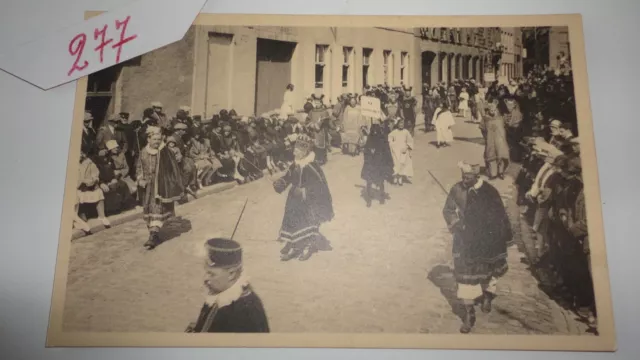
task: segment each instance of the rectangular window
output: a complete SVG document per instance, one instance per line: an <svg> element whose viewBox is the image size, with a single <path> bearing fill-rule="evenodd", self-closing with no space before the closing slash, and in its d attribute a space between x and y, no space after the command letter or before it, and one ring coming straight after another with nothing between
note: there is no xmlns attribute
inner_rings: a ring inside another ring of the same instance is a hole
<svg viewBox="0 0 640 360"><path fill-rule="evenodd" d="M369 48L364 48L363 51L363 63L362 72L363 86L365 87L369 85L370 85L369 73L369 69L371 64L371 57L373 50Z"/></svg>
<svg viewBox="0 0 640 360"><path fill-rule="evenodd" d="M326 65L325 61L328 51L328 45L316 45L315 66L315 88L324 88L324 74Z"/></svg>
<svg viewBox="0 0 640 360"><path fill-rule="evenodd" d="M344 88L348 88L349 86L350 73L351 73L350 69L352 53L353 53L353 48L351 47L343 47L343 54L342 77L342 87Z"/></svg>
<svg viewBox="0 0 640 360"><path fill-rule="evenodd" d="M390 84L391 73L392 71L392 66L390 66L391 51L386 49L383 53L383 63L384 83L386 84Z"/></svg>
<svg viewBox="0 0 640 360"><path fill-rule="evenodd" d="M406 86L410 85L409 84L408 80L409 76L409 65L408 67L409 61L409 56L408 52L402 52L401 55L401 60L400 77L401 83Z"/></svg>

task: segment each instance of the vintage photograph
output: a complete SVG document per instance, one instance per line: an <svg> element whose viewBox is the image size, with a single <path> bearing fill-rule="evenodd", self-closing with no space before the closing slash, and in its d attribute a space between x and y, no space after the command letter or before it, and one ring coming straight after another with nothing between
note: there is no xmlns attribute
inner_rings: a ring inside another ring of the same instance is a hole
<svg viewBox="0 0 640 360"><path fill-rule="evenodd" d="M594 147L588 98L577 100L576 77L586 75L582 42L576 51L574 28L568 26L473 27L458 20L454 27L420 27L415 17L403 22L369 22L369 26L355 26L343 18L340 26L322 26L317 17L307 27L282 21L278 26L250 22L233 24L197 21L179 41L91 75L79 82L81 119L74 120L55 291L50 332L73 333L169 333L181 340L204 333L317 335L319 346L332 346L321 334L413 334L419 336L455 335L458 342L482 335L499 336L503 348L518 348L509 335L571 337L588 345L612 330ZM603 286L596 291L596 263ZM578 114L578 100L587 111ZM583 69L573 69L576 57Z"/></svg>

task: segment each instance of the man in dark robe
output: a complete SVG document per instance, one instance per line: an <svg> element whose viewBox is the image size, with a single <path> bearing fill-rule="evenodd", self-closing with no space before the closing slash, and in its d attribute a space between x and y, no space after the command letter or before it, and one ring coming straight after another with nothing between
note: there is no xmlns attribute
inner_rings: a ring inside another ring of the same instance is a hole
<svg viewBox="0 0 640 360"><path fill-rule="evenodd" d="M266 333L270 332L267 316L261 300L253 290L243 273L242 262L242 250L240 244L232 240L220 238L215 238L207 241L205 245L207 254L206 261L207 280L205 282L208 294L196 322L189 325L186 332L191 333Z"/></svg>
<svg viewBox="0 0 640 360"><path fill-rule="evenodd" d="M481 310L486 313L491 312L491 302L495 296L497 280L507 272L507 244L512 238L511 226L499 193L492 185L479 178L479 166L459 163L462 173L462 180L453 186L448 195L443 211L443 216L453 236L453 252L454 274L458 286L457 296L464 304L463 324L460 329L460 333L469 333L475 323L475 311L474 306L476 299L482 299Z"/></svg>
<svg viewBox="0 0 640 360"><path fill-rule="evenodd" d="M402 102L402 115L405 120L405 124L407 129L413 137L415 126L416 118L416 114L417 100L411 96L412 87L404 89L405 93Z"/></svg>

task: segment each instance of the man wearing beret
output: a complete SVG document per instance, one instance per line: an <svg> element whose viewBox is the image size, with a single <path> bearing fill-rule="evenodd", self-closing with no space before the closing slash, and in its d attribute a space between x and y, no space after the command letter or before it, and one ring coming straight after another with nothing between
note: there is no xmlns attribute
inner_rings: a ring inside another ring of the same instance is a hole
<svg viewBox="0 0 640 360"><path fill-rule="evenodd" d="M268 322L262 302L249 283L248 278L243 274L242 261L242 247L235 241L222 238L209 239L205 244L206 254L206 261L205 265L206 275L205 285L208 291L208 295L202 307L196 322L189 325L186 332L199 333L266 333L270 331Z"/></svg>

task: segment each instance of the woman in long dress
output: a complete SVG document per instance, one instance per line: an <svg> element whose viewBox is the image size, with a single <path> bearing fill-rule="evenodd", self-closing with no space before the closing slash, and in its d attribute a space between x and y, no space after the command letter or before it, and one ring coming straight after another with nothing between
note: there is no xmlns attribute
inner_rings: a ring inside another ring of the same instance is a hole
<svg viewBox="0 0 640 360"><path fill-rule="evenodd" d="M396 125L396 129L391 132L388 136L389 148L390 148L393 160L393 183L402 186L404 178L411 178L413 175L413 165L411 156L411 152L414 146L412 137L409 131L404 128L404 122L401 118Z"/></svg>
<svg viewBox="0 0 640 360"><path fill-rule="evenodd" d="M362 127L366 125L364 119L362 116L360 107L357 104L356 97L351 97L349 100L349 104L344 110L341 139L343 152L352 156L359 155L362 137Z"/></svg>
<svg viewBox="0 0 640 360"><path fill-rule="evenodd" d="M486 130L486 143L484 157L488 168L490 180L497 177L504 178L504 174L509 163L509 149L506 136L505 121L498 109L498 99L488 103L483 117L483 123Z"/></svg>
<svg viewBox="0 0 640 360"><path fill-rule="evenodd" d="M459 95L459 101L458 110L460 115L465 119L467 115L467 111L469 110L469 98L470 98L469 94L466 89L466 88L463 87Z"/></svg>
<svg viewBox="0 0 640 360"><path fill-rule="evenodd" d="M449 146L452 141L453 143L453 134L451 128L455 123L453 115L449 109L449 105L445 100L440 107L438 107L434 113L432 122L436 128L437 136L437 143L436 145L438 148L442 146Z"/></svg>
<svg viewBox="0 0 640 360"><path fill-rule="evenodd" d="M162 143L162 135L159 128L154 127L147 130L148 142L146 146L141 152L136 165L138 177L137 181L139 187L144 189L142 193L143 217L149 230L149 240L143 245L149 250L153 249L160 244L159 233L165 221L174 216L174 202L184 198L184 187L180 168L172 151Z"/></svg>
<svg viewBox="0 0 640 360"><path fill-rule="evenodd" d="M366 181L366 199L367 207L370 207L373 196L372 191L372 185L376 184L380 193L379 203L384 205L387 195L385 192L384 183L393 173L393 160L391 155L387 136L383 131L381 124L372 124L364 148L364 162L361 174L361 178Z"/></svg>
<svg viewBox="0 0 640 360"><path fill-rule="evenodd" d="M296 258L302 261L308 260L313 254L319 250L318 244L323 238L319 231L320 225L333 219L334 214L331 194L323 171L320 165L315 161L314 142L309 136L300 134L297 139L294 148L294 162L284 176L273 183L274 190L278 193L282 193L291 185L287 198L284 215L278 239L287 243L281 250L281 260L286 261Z"/></svg>

